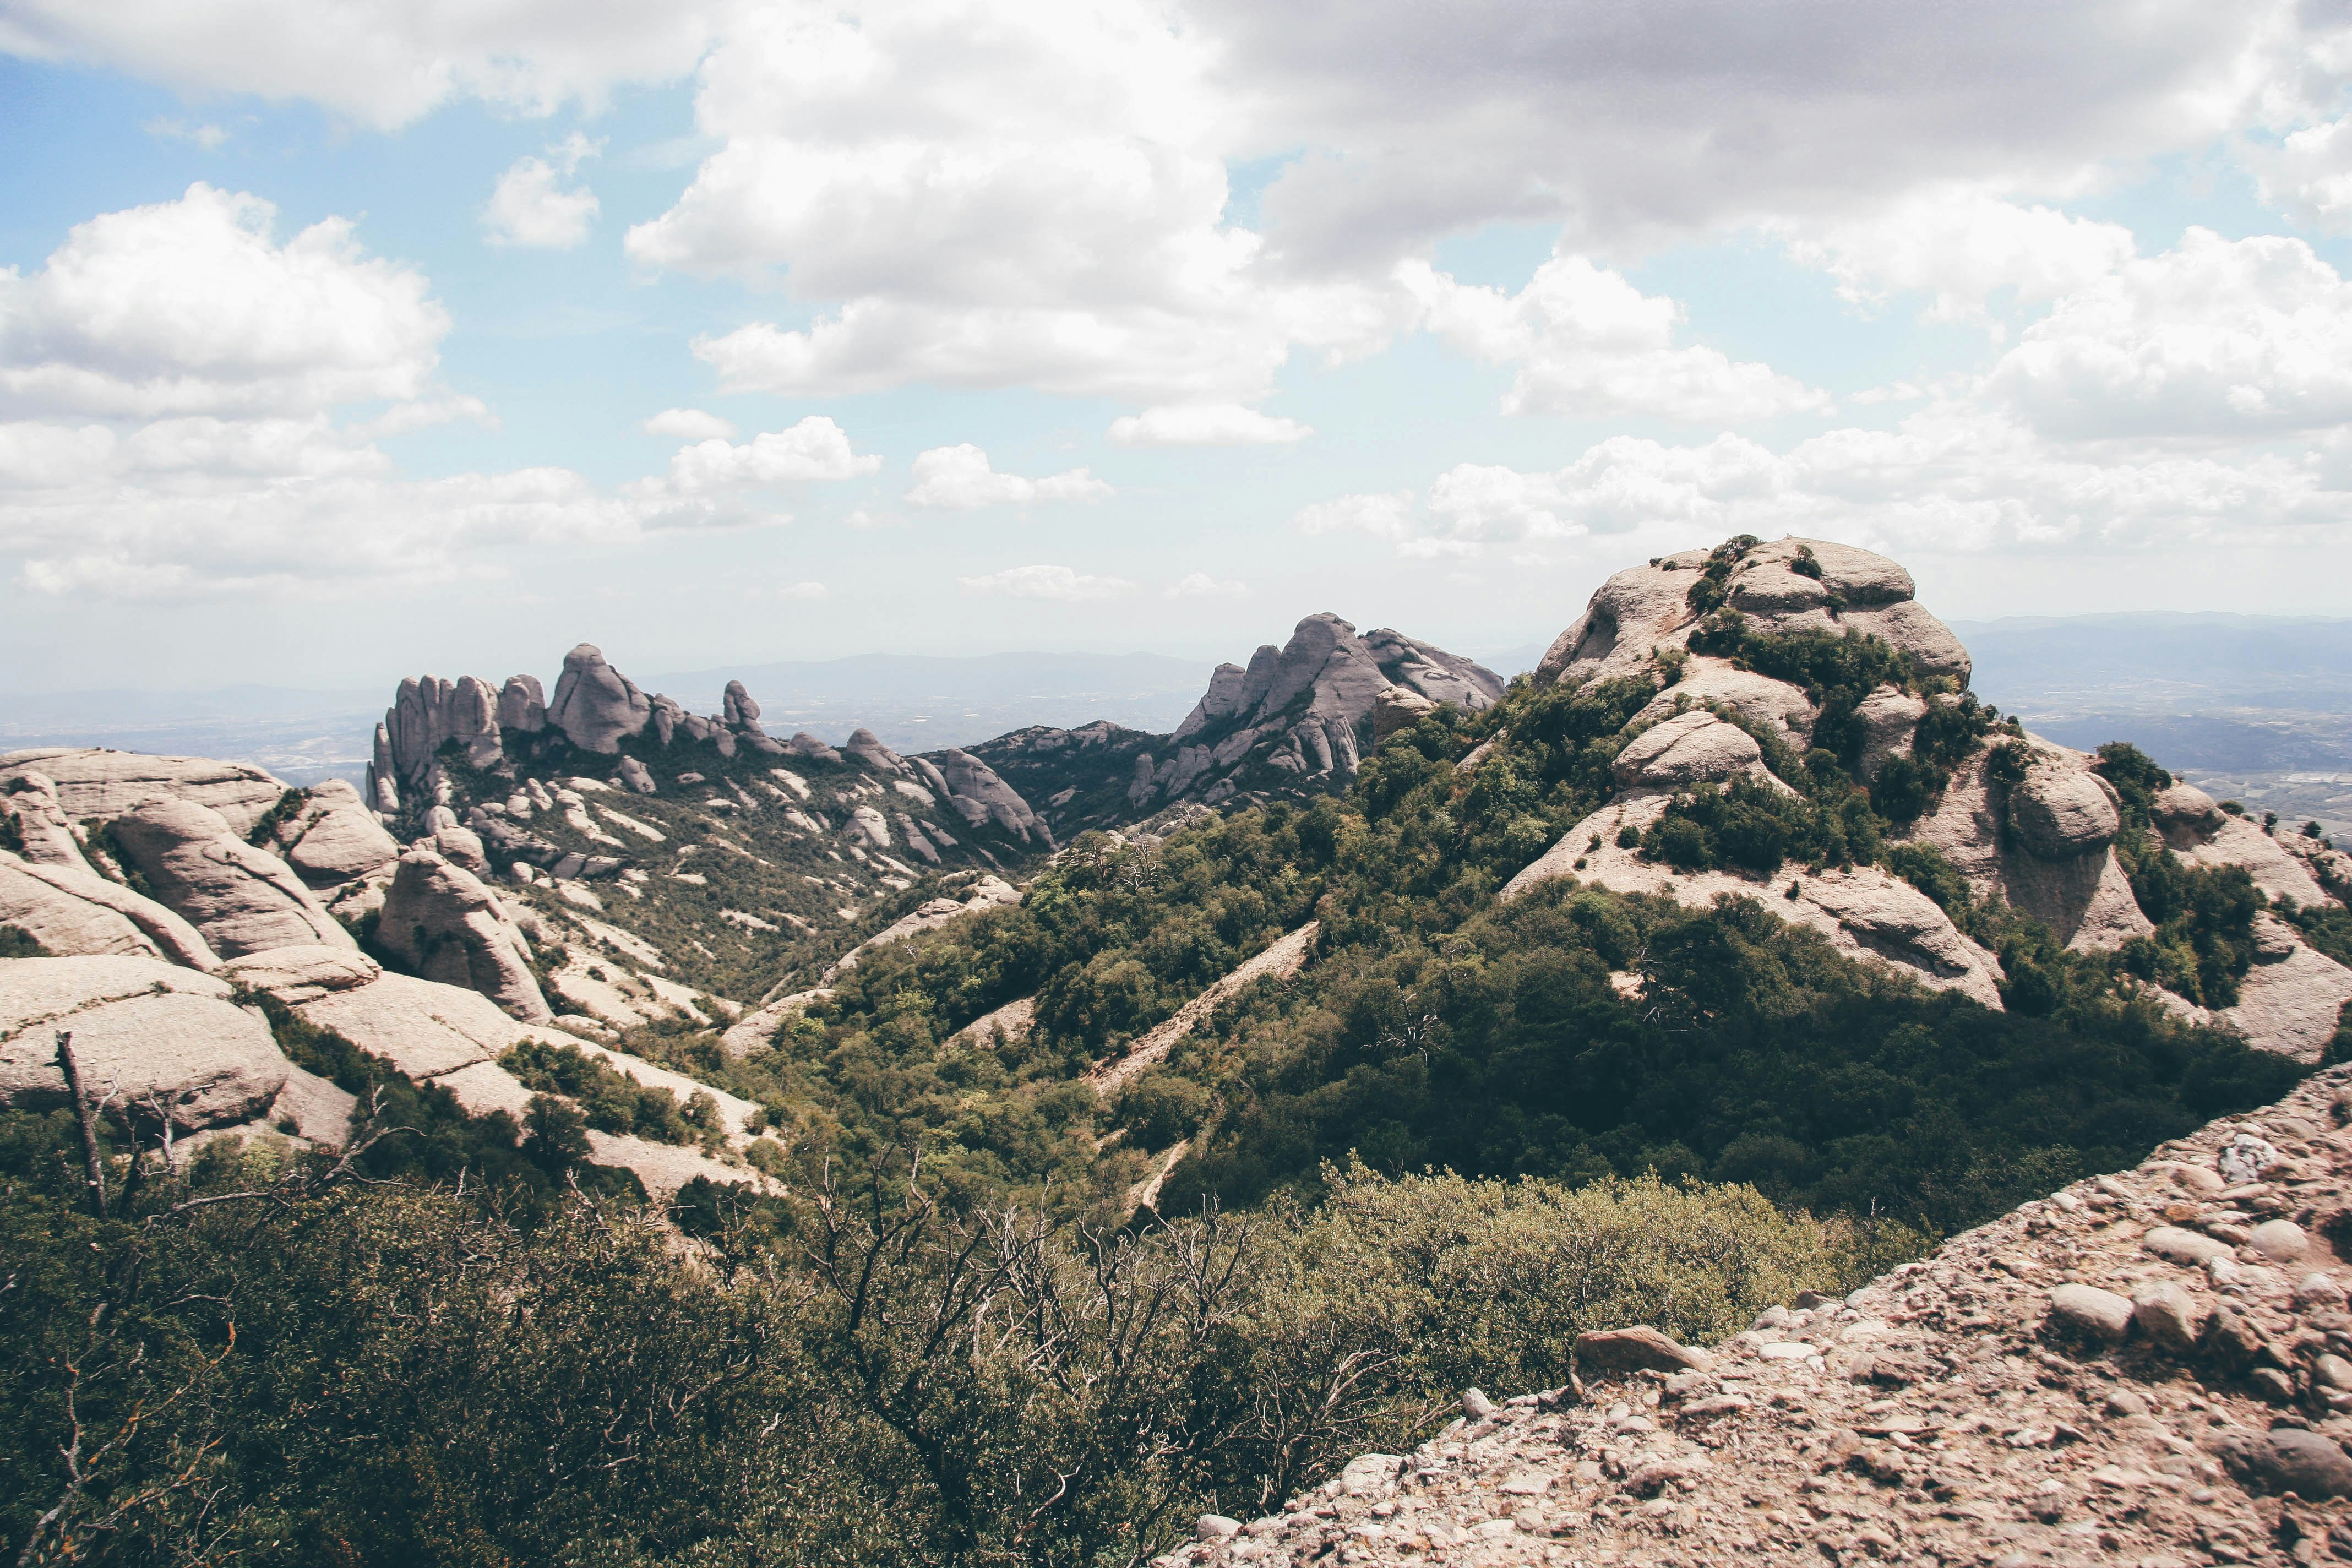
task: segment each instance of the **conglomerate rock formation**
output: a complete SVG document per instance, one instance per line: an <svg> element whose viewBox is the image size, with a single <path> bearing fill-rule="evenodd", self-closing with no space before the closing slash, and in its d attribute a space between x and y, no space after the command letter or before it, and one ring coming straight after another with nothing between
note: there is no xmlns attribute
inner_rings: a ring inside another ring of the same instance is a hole
<svg viewBox="0 0 2352 1568"><path fill-rule="evenodd" d="M1330 1482L1255 1521L1204 1517L1196 1540L1155 1568L1411 1562L1475 1568L1524 1564L1728 1564L1761 1562L2032 1564L2307 1563L2352 1558L2352 1067L2318 1073L2279 1104L2162 1146L2137 1169L2082 1182L1969 1233L1841 1300L1807 1297L1769 1310L1724 1345L1688 1348L1636 1327L1580 1336L1581 1386L1465 1399L1465 1415L1410 1454L1360 1456Z"/></svg>

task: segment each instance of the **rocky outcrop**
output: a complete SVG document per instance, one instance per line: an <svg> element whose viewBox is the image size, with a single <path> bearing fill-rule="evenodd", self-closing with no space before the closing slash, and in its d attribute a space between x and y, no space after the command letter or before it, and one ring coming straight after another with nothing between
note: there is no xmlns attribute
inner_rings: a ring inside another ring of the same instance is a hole
<svg viewBox="0 0 2352 1568"><path fill-rule="evenodd" d="M2257 889L2268 899L2290 899L2305 908L2342 900L2319 880L2318 870L2332 867L2331 853L2316 846L2302 849L2305 840L2278 838L2255 821L2223 812L2202 790L2178 782L2158 795L2151 813L2168 847L2190 864L2208 867L2234 866L2245 868ZM2288 848L2290 842L2302 848L2301 854Z"/></svg>
<svg viewBox="0 0 2352 1568"><path fill-rule="evenodd" d="M354 946L352 939L324 909L285 860L244 842L219 813L184 799L153 799L113 820L112 836L155 898L194 926L215 952L226 959L270 948L295 945Z"/></svg>
<svg viewBox="0 0 2352 1568"><path fill-rule="evenodd" d="M1300 620L1284 647L1261 646L1247 668L1220 665L1200 701L1166 742L1166 756L1151 755L1149 770L1139 767L1129 796L1137 805L1193 795L1213 805L1252 786L1343 788L1378 738L1444 702L1474 711L1490 706L1504 691L1501 679L1471 661L1387 628L1359 637L1350 623L1327 612ZM1391 691L1389 731L1379 731L1381 700Z"/></svg>
<svg viewBox="0 0 2352 1568"><path fill-rule="evenodd" d="M329 994L373 984L384 972L375 960L355 950L320 946L274 948L231 961L221 968L222 977L257 991L268 992L291 1005Z"/></svg>
<svg viewBox="0 0 2352 1568"><path fill-rule="evenodd" d="M1769 1309L1700 1362L1602 1367L1579 1355L1581 1384L1491 1400L1465 1393L1463 1416L1408 1455L1365 1455L1332 1480L1247 1524L1218 1520L1157 1568L1373 1557L1459 1568L1516 1568L1550 1563L2289 1563L2341 1560L2352 1542L2352 1320L2336 1236L2352 1201L2352 1136L2338 1122L2352 1069L2336 1068L2261 1113L2214 1122L2129 1171L2082 1181L1949 1242L1843 1298L1809 1295Z"/></svg>
<svg viewBox="0 0 2352 1568"><path fill-rule="evenodd" d="M156 959L203 972L216 970L220 962L202 934L173 910L84 868L29 863L0 851L0 924L24 931L51 954L61 956L119 955Z"/></svg>
<svg viewBox="0 0 2352 1568"><path fill-rule="evenodd" d="M1748 722L1777 734L1800 753L1809 745L1817 711L1802 689L1789 683L1738 668L1722 658L1695 657L1687 660L1676 683L1663 690L1635 715L1634 723L1654 723L1671 716L1680 708L1730 708Z"/></svg>
<svg viewBox="0 0 2352 1568"><path fill-rule="evenodd" d="M273 836L280 853L306 884L314 889L334 889L384 870L399 857L399 845L363 802L357 788L343 780L331 780L305 790L302 804L278 825Z"/></svg>
<svg viewBox="0 0 2352 1568"><path fill-rule="evenodd" d="M1638 847L1617 842L1627 828L1646 835L1665 813L1673 795L1654 789L1628 790L1615 802L1580 822L1544 856L1516 874L1501 895L1511 900L1547 881L1570 876L1619 892L1663 895L1693 909L1708 909L1718 895L1753 899L1780 918L1818 931L1843 956L1895 969L1932 988L1956 991L1990 1008L2000 1009L2000 966L1997 958L1960 931L1942 909L1908 884L1874 866L1812 873L1788 866L1768 880L1718 869L1690 874L1643 858Z"/></svg>
<svg viewBox="0 0 2352 1568"><path fill-rule="evenodd" d="M2021 740L1995 737L2007 759L2025 758L2024 778L2004 784L1992 744L1982 745L1958 763L1938 805L1915 825L1910 838L1937 848L1965 877L1979 898L1997 898L2046 923L2065 942L2080 951L2109 951L2152 930L2110 849L2120 822L2113 791L2084 754L2028 736Z"/></svg>
<svg viewBox="0 0 2352 1568"><path fill-rule="evenodd" d="M416 792L427 787L430 773L445 744L456 743L467 763L476 768L490 767L502 756L498 693L485 681L468 675L453 682L432 676L403 680L383 722L389 747L390 775L405 804L415 807Z"/></svg>
<svg viewBox="0 0 2352 1568"><path fill-rule="evenodd" d="M1744 773L1779 784L1764 768L1759 746L1746 731L1704 710L1695 709L1662 721L1634 736L1612 763L1612 776L1622 789L1671 790L1703 783L1721 783Z"/></svg>
<svg viewBox="0 0 2352 1568"><path fill-rule="evenodd" d="M150 958L132 956L73 956L0 962L0 1106L46 1110L69 1102L55 1045L57 1032L70 1031L85 1089L111 1119L157 1127L166 1121L183 1132L247 1122L264 1113L286 1086L290 1068L261 1018L232 1002L226 981Z"/></svg>
<svg viewBox="0 0 2352 1568"><path fill-rule="evenodd" d="M1643 670L1659 647L1684 647L1708 609L1719 605L1741 612L1759 630L1848 632L1874 636L1911 655L1922 676L1950 676L1965 686L1971 668L1966 650L1947 626L1916 603L1910 574L1885 556L1834 542L1790 537L1774 542L1683 552L1616 574L1595 593L1585 613L1554 642L1534 674L1538 683L1613 679ZM1706 573L1724 554L1731 563L1718 578Z"/></svg>
<svg viewBox="0 0 2352 1568"><path fill-rule="evenodd" d="M547 710L543 690L537 677L519 673L509 678L499 690L497 710L498 721L502 730L512 730L527 734L536 734L544 731L547 724Z"/></svg>
<svg viewBox="0 0 2352 1568"><path fill-rule="evenodd" d="M380 916L376 938L383 948L425 979L476 991L523 1023L547 1023L553 1016L531 971L530 942L494 893L473 874L428 849L412 849L401 858Z"/></svg>
<svg viewBox="0 0 2352 1568"><path fill-rule="evenodd" d="M0 755L0 793L9 792L19 779L37 773L50 782L54 796L66 816L75 822L112 819L150 800L163 796L215 811L236 836L244 838L280 800L289 787L262 768L199 758L150 755L98 749L50 749L21 751Z"/></svg>
<svg viewBox="0 0 2352 1568"><path fill-rule="evenodd" d="M992 824L1026 844L1053 848L1053 837L1021 795L1003 781L988 764L968 752L957 748L941 753L933 772L950 806L973 828Z"/></svg>
<svg viewBox="0 0 2352 1568"><path fill-rule="evenodd" d="M0 793L0 818L14 836L16 856L26 862L87 871L89 868L79 838L58 797L54 782L39 772L28 770L16 774Z"/></svg>
<svg viewBox="0 0 2352 1568"><path fill-rule="evenodd" d="M547 710L547 723L581 750L606 754L617 753L620 740L643 733L650 718L651 705L646 694L611 667L599 648L583 642L565 656L562 671Z"/></svg>

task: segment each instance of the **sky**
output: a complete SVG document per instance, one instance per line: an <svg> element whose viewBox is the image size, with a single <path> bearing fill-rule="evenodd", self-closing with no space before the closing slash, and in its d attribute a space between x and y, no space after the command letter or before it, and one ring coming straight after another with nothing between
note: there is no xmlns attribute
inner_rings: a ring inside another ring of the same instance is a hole
<svg viewBox="0 0 2352 1568"><path fill-rule="evenodd" d="M1612 570L1740 531L1836 538L1900 558L1948 618L2159 609L2352 615L2352 12L2314 0L1986 0L1961 7L1814 0L907 0L862 7L730 0L0 0L0 679L19 689L362 685L412 673L547 673L582 639L640 670L885 652L1134 651L1235 658L1321 609L1483 656L1551 637Z"/></svg>

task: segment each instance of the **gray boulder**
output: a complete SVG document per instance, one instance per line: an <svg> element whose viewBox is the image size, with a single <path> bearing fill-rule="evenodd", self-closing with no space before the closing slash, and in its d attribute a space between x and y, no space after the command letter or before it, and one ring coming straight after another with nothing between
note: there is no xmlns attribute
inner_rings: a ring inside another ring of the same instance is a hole
<svg viewBox="0 0 2352 1568"><path fill-rule="evenodd" d="M355 946L352 937L323 909L288 862L246 843L216 812L189 801L162 798L114 820L114 837L156 899L194 925L215 952L226 959L269 948L295 945Z"/></svg>
<svg viewBox="0 0 2352 1568"><path fill-rule="evenodd" d="M2121 823L2110 785L2086 770L2035 766L2009 793L2009 820L2018 841L2032 855L2047 860L2067 859L2102 852L2111 845Z"/></svg>
<svg viewBox="0 0 2352 1568"><path fill-rule="evenodd" d="M563 670L548 708L547 721L579 749L606 754L616 753L620 739L643 732L650 717L651 706L646 695L611 667L596 646L582 643L565 656Z"/></svg>
<svg viewBox="0 0 2352 1568"><path fill-rule="evenodd" d="M748 725L756 725L761 714L761 707L751 696L744 683L739 679L730 679L723 691L723 720L729 726L739 728Z"/></svg>
<svg viewBox="0 0 2352 1568"><path fill-rule="evenodd" d="M303 805L281 822L274 834L281 853L306 884L316 889L335 888L363 879L389 866L399 855L398 844L366 806L355 787L343 780L330 780L308 789Z"/></svg>
<svg viewBox="0 0 2352 1568"><path fill-rule="evenodd" d="M642 795L654 795L656 789L656 782L650 773L639 760L625 756L620 761L616 771L623 783L634 792Z"/></svg>
<svg viewBox="0 0 2352 1568"><path fill-rule="evenodd" d="M1679 680L1658 694L1635 715L1634 723L1653 723L1673 715L1678 703L1697 707L1728 706L1749 722L1777 732L1800 752L1809 744L1816 711L1803 690L1790 683L1740 668L1719 658L1694 657L1687 661Z"/></svg>
<svg viewBox="0 0 2352 1568"><path fill-rule="evenodd" d="M545 1024L553 1016L532 973L528 941L499 899L478 877L430 849L413 849L402 857L378 921L377 939L383 948L426 980L476 991L523 1023Z"/></svg>
<svg viewBox="0 0 2352 1568"><path fill-rule="evenodd" d="M955 748L943 753L936 765L949 795L949 804L969 824L976 827L992 823L1025 842L1038 842L1052 848L1052 836L1025 800L984 763L966 752Z"/></svg>
<svg viewBox="0 0 2352 1568"><path fill-rule="evenodd" d="M257 1015L232 1003L227 982L152 959L130 956L77 956L19 960L0 965L0 1106L40 1110L68 1104L67 1086L56 1058L55 1035L69 1029L87 1091L102 1100L109 1117L152 1121L158 1111L183 1131L243 1123L263 1113L285 1086L290 1067Z"/></svg>
<svg viewBox="0 0 2352 1568"><path fill-rule="evenodd" d="M1890 686L1881 686L1870 693L1854 710L1854 720L1865 737L1860 762L1864 777L1874 779L1888 756L1910 754L1916 727L1927 710L1925 700Z"/></svg>
<svg viewBox="0 0 2352 1568"><path fill-rule="evenodd" d="M234 960L222 967L223 977L256 991L267 992L292 1006L326 995L373 984L383 973L375 960L356 950L313 946L272 949Z"/></svg>
<svg viewBox="0 0 2352 1568"><path fill-rule="evenodd" d="M908 770L905 759L886 744L871 731L862 727L853 731L844 744L842 752L877 771L894 773L905 773Z"/></svg>

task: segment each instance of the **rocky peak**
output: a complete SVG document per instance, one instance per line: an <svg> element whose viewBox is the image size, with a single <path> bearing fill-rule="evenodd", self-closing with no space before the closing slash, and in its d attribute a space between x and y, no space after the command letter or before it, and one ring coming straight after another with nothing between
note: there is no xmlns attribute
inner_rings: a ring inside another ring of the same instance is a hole
<svg viewBox="0 0 2352 1568"><path fill-rule="evenodd" d="M650 700L608 663L599 647L583 642L567 654L547 716L548 721L580 750L608 754L617 753L621 739L642 733L651 715Z"/></svg>
<svg viewBox="0 0 2352 1568"><path fill-rule="evenodd" d="M1760 630L1853 632L1874 636L1910 655L1923 675L1952 677L1965 686L1971 669L1967 650L1944 625L1916 602L1913 578L1900 564L1871 552L1827 541L1786 538L1767 544L1745 534L1711 550L1685 551L1615 574L1594 594L1585 613L1555 641L1535 673L1538 683L1610 679L1636 672L1660 649L1685 647L1709 613L1734 610Z"/></svg>

